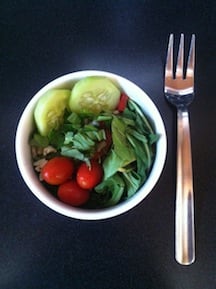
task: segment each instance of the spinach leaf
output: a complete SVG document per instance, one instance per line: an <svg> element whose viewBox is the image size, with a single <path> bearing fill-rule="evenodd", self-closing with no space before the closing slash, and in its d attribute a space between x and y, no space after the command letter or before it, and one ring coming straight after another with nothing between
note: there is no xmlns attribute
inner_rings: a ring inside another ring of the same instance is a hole
<svg viewBox="0 0 216 289"><path fill-rule="evenodd" d="M137 116L136 120L139 124L139 126L144 128L144 127L146 128L148 132L153 134L154 133L149 121L148 121L146 117L139 106L133 101L131 100L128 101L128 106L131 111L134 111L136 116Z"/></svg>
<svg viewBox="0 0 216 289"><path fill-rule="evenodd" d="M120 158L116 153L114 149L113 148L103 162L104 176L104 181L113 175L123 167L124 163L124 159Z"/></svg>
<svg viewBox="0 0 216 289"><path fill-rule="evenodd" d="M153 144L157 141L159 136L154 133L149 121L147 119L143 114L140 108L131 100L130 100L128 105L122 114L114 115L111 123L113 144L112 150L108 154L103 163L104 173L104 181L111 180L116 174L121 177L125 184L125 189L124 194L125 198L131 197L145 181L150 171L154 156L154 151Z"/></svg>
<svg viewBox="0 0 216 289"><path fill-rule="evenodd" d="M65 134L63 129L62 128L57 131L58 130L52 130L49 134L48 139L49 137L49 144L56 148L58 151L61 148L64 143Z"/></svg>
<svg viewBox="0 0 216 289"><path fill-rule="evenodd" d="M150 145L152 145L158 141L159 139L159 134L150 133L149 136L148 135Z"/></svg>
<svg viewBox="0 0 216 289"><path fill-rule="evenodd" d="M143 182L143 180L140 176L139 174L134 171L130 171L132 172L124 172L122 173L127 190L126 191L126 198L129 198L135 194Z"/></svg>
<svg viewBox="0 0 216 289"><path fill-rule="evenodd" d="M128 124L122 119L119 117L115 117L114 115L112 122L112 135L113 145L115 152L118 156L118 157L122 159L123 163L123 167L124 166L134 161L135 159L134 151L129 142L126 136L126 132Z"/></svg>
<svg viewBox="0 0 216 289"><path fill-rule="evenodd" d="M149 169L151 167L151 163L152 161L148 145L145 138L141 139L142 138L137 138L139 135L134 131L130 133L132 134L127 134L127 137L133 147L134 150L136 155L137 165L137 172L142 175L142 172Z"/></svg>
<svg viewBox="0 0 216 289"><path fill-rule="evenodd" d="M86 162L88 164L90 164L89 157L87 156L83 153L78 150L78 149L65 146L62 146L61 149L61 155L73 158L74 159Z"/></svg>
<svg viewBox="0 0 216 289"><path fill-rule="evenodd" d="M112 206L118 203L122 197L125 188L125 184L123 180L119 175L118 173L107 179L94 188L96 189L95 190L98 195L101 194L103 195L103 205L106 207Z"/></svg>
<svg viewBox="0 0 216 289"><path fill-rule="evenodd" d="M99 142L106 139L105 129L99 129L98 127L91 124L85 124L85 125L77 129L77 131L71 131L71 130L65 133L64 141L62 146L61 149L61 154L65 156L72 157L75 159L84 161L89 162L90 157L91 157L96 149L98 142Z"/></svg>

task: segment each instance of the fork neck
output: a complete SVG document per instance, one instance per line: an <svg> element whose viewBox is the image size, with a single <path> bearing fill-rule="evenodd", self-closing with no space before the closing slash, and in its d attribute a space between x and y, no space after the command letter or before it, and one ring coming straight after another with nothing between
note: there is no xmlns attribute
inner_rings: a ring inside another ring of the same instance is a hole
<svg viewBox="0 0 216 289"><path fill-rule="evenodd" d="M188 113L188 105L181 105L183 104L175 106L177 107L177 111L182 114Z"/></svg>
<svg viewBox="0 0 216 289"><path fill-rule="evenodd" d="M177 112L178 124L180 124L181 127L182 125L182 123L185 122L186 119L188 122L189 114L187 107L179 107L181 108L177 108Z"/></svg>
<svg viewBox="0 0 216 289"><path fill-rule="evenodd" d="M185 95L177 94L173 94L167 93L166 95L168 99L171 103L177 107L177 109L184 110L186 109L187 111L187 107L190 105L194 98L194 94L193 93L191 94Z"/></svg>

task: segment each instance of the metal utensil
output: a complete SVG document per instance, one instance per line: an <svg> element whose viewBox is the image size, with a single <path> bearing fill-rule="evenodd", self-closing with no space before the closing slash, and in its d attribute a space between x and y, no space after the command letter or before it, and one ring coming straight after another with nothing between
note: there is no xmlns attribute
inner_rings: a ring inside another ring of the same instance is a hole
<svg viewBox="0 0 216 289"><path fill-rule="evenodd" d="M177 176L176 193L175 226L175 257L177 262L183 265L188 265L194 262L195 258L195 243L194 220L194 204L193 181L192 162L191 145L189 119L188 106L193 101L194 95L194 77L195 55L195 34L192 35L186 71L186 74L184 71L184 34L181 34L177 61L176 70L174 73L173 60L174 35L170 34L169 40L166 65L165 70L165 81L164 92L168 101L177 108Z"/></svg>

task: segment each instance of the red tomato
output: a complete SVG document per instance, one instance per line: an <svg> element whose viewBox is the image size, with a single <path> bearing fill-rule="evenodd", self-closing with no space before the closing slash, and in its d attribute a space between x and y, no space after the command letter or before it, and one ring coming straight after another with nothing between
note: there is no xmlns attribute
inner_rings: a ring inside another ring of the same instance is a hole
<svg viewBox="0 0 216 289"><path fill-rule="evenodd" d="M77 182L81 188L87 189L91 189L101 182L103 175L103 169L101 165L96 161L92 160L91 163L90 168L86 163L82 163L78 169L77 174Z"/></svg>
<svg viewBox="0 0 216 289"><path fill-rule="evenodd" d="M82 188L79 186L75 180L70 180L60 185L57 192L58 198L63 202L70 205L75 206L79 206L87 202L90 196L90 191Z"/></svg>
<svg viewBox="0 0 216 289"><path fill-rule="evenodd" d="M122 93L120 97L120 99L117 109L119 112L123 112L125 109L126 108L129 97L124 93Z"/></svg>
<svg viewBox="0 0 216 289"><path fill-rule="evenodd" d="M52 185L58 185L63 183L69 179L72 175L74 171L74 165L71 159L70 159L66 157L54 157L48 161L42 169L41 173L43 180Z"/></svg>

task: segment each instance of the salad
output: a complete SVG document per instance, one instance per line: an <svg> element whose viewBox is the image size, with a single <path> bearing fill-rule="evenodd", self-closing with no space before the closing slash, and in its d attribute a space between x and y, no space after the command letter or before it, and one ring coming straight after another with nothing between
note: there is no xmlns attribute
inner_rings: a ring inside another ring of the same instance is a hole
<svg viewBox="0 0 216 289"><path fill-rule="evenodd" d="M51 89L42 96L37 103L34 111L35 129L30 139L33 164L40 180L48 190L64 203L74 206L79 206L92 209L113 206L133 196L146 180L150 172L155 155L155 144L159 137L154 131L151 124L138 105L128 96L109 78L100 76L90 76L80 80L70 89Z"/></svg>

